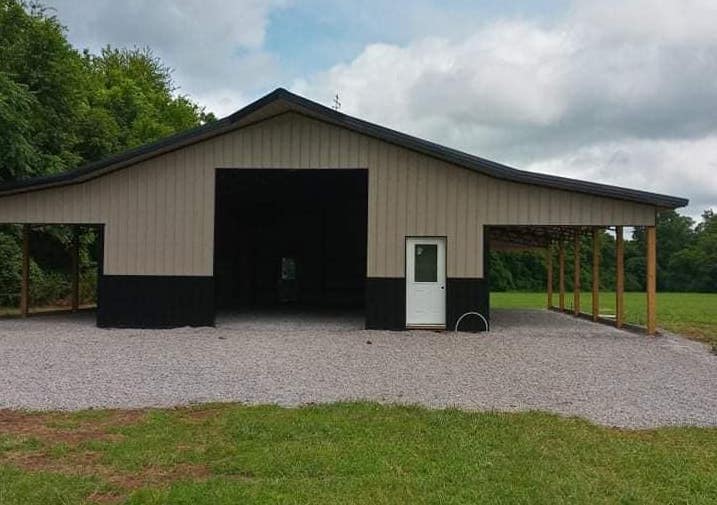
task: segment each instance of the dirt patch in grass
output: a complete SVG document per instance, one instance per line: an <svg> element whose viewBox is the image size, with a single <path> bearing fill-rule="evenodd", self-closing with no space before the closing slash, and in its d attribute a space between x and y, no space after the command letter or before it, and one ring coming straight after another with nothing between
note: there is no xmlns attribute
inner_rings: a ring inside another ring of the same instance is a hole
<svg viewBox="0 0 717 505"><path fill-rule="evenodd" d="M211 476L211 472L206 466L186 463L182 463L165 468L155 466L145 467L141 471L133 473L119 473L101 465L94 468L96 472L89 474L99 476L113 488L109 491L97 491L87 499L99 503L115 503L122 500L133 490L148 487L166 487L179 480L190 480L194 482L199 482L207 479Z"/></svg>
<svg viewBox="0 0 717 505"><path fill-rule="evenodd" d="M145 487L165 487L179 480L203 481L212 474L207 466L197 464L181 463L169 466L148 466L133 472L123 471L103 462L101 451L85 450L83 443L94 441L118 442L125 438L117 429L146 421L150 410L113 410L81 415L57 412L37 413L9 410L0 410L0 434L6 437L40 442L27 446L10 448L0 453L0 462L34 473L46 472L87 477L97 477L105 485L87 497L88 501L95 503L118 503L134 490ZM186 422L199 423L218 414L219 408L184 407L173 410Z"/></svg>
<svg viewBox="0 0 717 505"><path fill-rule="evenodd" d="M50 472L68 474L74 474L91 475L96 472L86 472L85 470L95 469L101 466L98 462L101 456L99 453L91 451L76 453L59 458L55 457L44 451L21 452L17 451L12 451L2 457L2 461L27 471L38 472Z"/></svg>
<svg viewBox="0 0 717 505"><path fill-rule="evenodd" d="M29 472L37 473L46 472L98 478L107 485L88 496L89 502L102 503L116 503L122 501L132 491L146 487L162 487L171 485L174 481L183 480L202 481L212 476L209 468L203 465L183 463L167 467L148 466L134 472L124 472L101 462L102 455L98 452L92 451L73 452L56 457L46 450L28 452L12 451L0 456L0 461Z"/></svg>
<svg viewBox="0 0 717 505"><path fill-rule="evenodd" d="M109 411L100 418L78 418L72 414L58 413L31 413L9 410L0 410L0 433L18 437L32 437L44 442L53 443L63 443L73 446L87 440L102 440L115 441L121 439L122 435L112 432L113 429L142 421L146 415L145 411L138 410L118 411Z"/></svg>
<svg viewBox="0 0 717 505"><path fill-rule="evenodd" d="M226 408L226 404L218 403L203 405L194 405L183 407L176 407L173 411L178 413L184 422L195 423L201 423L209 419L220 415Z"/></svg>

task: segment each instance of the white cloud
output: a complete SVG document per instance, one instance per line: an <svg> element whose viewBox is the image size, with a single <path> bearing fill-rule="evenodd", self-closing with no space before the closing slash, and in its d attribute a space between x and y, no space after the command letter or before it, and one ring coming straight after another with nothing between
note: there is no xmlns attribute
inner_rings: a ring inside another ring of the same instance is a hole
<svg viewBox="0 0 717 505"><path fill-rule="evenodd" d="M525 169L570 177L579 174L589 180L609 182L629 187L639 188L649 191L663 192L690 197L692 214L699 215L704 209L716 206L717 181L717 133L705 137L686 140L625 140L591 144L556 157L545 159L528 164Z"/></svg>
<svg viewBox="0 0 717 505"><path fill-rule="evenodd" d="M712 0L630 0L626 1L610 0L596 2L592 0L578 0L570 21L597 39L605 41L659 42L661 44L714 44L717 40L717 32L714 27L717 18L717 4Z"/></svg>
<svg viewBox="0 0 717 505"><path fill-rule="evenodd" d="M190 95L220 115L228 114L245 102L238 90L267 86L277 80L280 73L276 58L263 49L270 12L287 4L286 0L204 0L200 2L177 0L130 0L126 1L104 0L47 0L48 6L56 9L62 22L68 27L70 40L80 47L86 47L96 52L108 44L119 47L150 46L164 62L175 70L175 79L182 86L180 92Z"/></svg>
<svg viewBox="0 0 717 505"><path fill-rule="evenodd" d="M712 76L717 75L717 4L712 1L626 1L578 2L564 18L549 26L523 20L490 22L464 38L421 38L404 45L370 44L355 59L294 83L293 89L325 103L338 90L346 112L517 166L692 197L691 213L698 214L704 206L717 206L717 188L713 174L717 165L717 87Z"/></svg>

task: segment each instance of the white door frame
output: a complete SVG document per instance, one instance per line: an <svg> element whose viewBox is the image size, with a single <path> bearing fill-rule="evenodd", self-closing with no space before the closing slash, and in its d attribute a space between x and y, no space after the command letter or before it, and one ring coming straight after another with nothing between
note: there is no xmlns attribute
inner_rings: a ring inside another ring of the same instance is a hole
<svg viewBox="0 0 717 505"><path fill-rule="evenodd" d="M406 236L405 241L404 267L406 287L406 312L405 323L407 328L434 328L441 329L446 328L446 295L447 273L447 236ZM415 245L422 244L437 245L436 264L436 282L416 282L414 278L415 274Z"/></svg>

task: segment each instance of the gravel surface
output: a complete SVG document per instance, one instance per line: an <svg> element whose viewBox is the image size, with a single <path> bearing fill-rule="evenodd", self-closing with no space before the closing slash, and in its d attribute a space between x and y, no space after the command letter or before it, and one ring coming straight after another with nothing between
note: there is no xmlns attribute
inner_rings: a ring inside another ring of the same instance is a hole
<svg viewBox="0 0 717 505"><path fill-rule="evenodd" d="M624 427L648 427L664 425L717 425L717 359L705 346L671 335L649 338L547 311L493 311L493 332L477 334L462 333L362 331L362 317L236 315L219 318L217 328L185 328L170 330L107 330L94 327L94 314L38 316L25 320L0 320L0 408L55 409L162 406L211 401L235 401L287 405L357 399L396 403L416 403L434 407L455 406L468 409L512 411L541 410L585 417L603 424Z"/></svg>

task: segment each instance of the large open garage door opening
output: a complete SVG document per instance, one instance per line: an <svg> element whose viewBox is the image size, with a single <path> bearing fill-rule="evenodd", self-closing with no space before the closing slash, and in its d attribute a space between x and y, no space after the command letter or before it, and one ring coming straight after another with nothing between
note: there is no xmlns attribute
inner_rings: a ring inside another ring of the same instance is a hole
<svg viewBox="0 0 717 505"><path fill-rule="evenodd" d="M306 313L330 315L352 314L362 318L365 297L368 175L366 170L219 169L216 179L215 250L214 269L218 323L222 324L222 315L241 313Z"/></svg>

